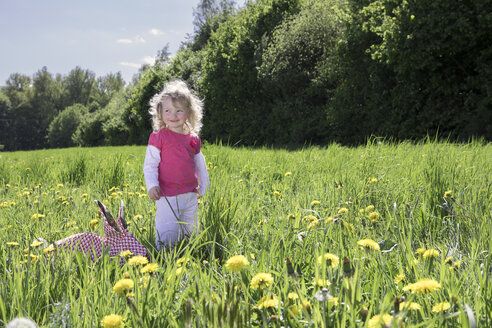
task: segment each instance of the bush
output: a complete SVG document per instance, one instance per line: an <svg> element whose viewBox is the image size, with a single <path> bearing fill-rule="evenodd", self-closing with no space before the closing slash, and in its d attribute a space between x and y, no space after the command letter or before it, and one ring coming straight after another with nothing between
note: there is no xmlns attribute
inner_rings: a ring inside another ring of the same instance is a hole
<svg viewBox="0 0 492 328"><path fill-rule="evenodd" d="M72 136L77 129L79 125L82 120L83 116L88 114L86 107L80 104L76 104L66 108L56 116L49 126L47 138L49 143L51 147L56 147L61 148L66 147L70 147L75 145L74 141L72 140Z"/></svg>

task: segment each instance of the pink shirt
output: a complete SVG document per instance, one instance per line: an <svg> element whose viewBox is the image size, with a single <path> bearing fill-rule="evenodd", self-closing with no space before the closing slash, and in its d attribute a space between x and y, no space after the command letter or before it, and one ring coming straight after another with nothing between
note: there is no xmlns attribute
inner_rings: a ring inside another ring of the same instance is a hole
<svg viewBox="0 0 492 328"><path fill-rule="evenodd" d="M201 146L201 141L199 137L188 134L180 134L167 129L162 129L155 132L150 135L148 144L159 149L161 158L158 169L158 180L161 191L161 195L171 196L191 192L197 192L198 183L194 159L194 156L200 152Z"/></svg>

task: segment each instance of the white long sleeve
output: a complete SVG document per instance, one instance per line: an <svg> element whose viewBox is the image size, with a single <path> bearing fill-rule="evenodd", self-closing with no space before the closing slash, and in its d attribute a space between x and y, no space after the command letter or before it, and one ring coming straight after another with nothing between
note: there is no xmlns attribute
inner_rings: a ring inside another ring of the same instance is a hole
<svg viewBox="0 0 492 328"><path fill-rule="evenodd" d="M204 155L200 152L194 156L194 159L196 170L198 177L199 187L198 191L200 195L200 196L204 196L209 186L209 177L207 169L206 161Z"/></svg>
<svg viewBox="0 0 492 328"><path fill-rule="evenodd" d="M146 187L148 191L154 187L159 186L158 177L158 169L161 158L160 157L160 151L157 147L150 145L147 146L146 154L144 162L143 170Z"/></svg>

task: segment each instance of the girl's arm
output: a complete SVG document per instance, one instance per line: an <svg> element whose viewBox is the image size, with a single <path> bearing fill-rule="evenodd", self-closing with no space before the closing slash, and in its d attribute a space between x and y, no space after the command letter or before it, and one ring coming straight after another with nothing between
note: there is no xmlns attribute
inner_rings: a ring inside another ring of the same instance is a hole
<svg viewBox="0 0 492 328"><path fill-rule="evenodd" d="M200 196L204 196L206 191L209 186L209 177L208 173L205 159L204 155L200 152L194 156L194 160L196 169L196 172L198 176L199 187L198 191L200 195Z"/></svg>
<svg viewBox="0 0 492 328"><path fill-rule="evenodd" d="M158 179L158 169L160 161L160 150L156 147L148 144L144 163L143 170L146 187L148 192L151 199L158 200L160 197L160 189Z"/></svg>

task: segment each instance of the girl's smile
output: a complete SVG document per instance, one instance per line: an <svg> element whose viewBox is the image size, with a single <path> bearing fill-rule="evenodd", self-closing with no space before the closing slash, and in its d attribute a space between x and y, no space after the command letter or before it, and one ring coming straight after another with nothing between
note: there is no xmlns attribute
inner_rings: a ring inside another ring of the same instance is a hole
<svg viewBox="0 0 492 328"><path fill-rule="evenodd" d="M166 97L162 102L162 118L165 124L168 129L174 132L183 134L186 133L184 126L186 122L187 118L187 110L179 105L179 103L173 101L171 97Z"/></svg>

